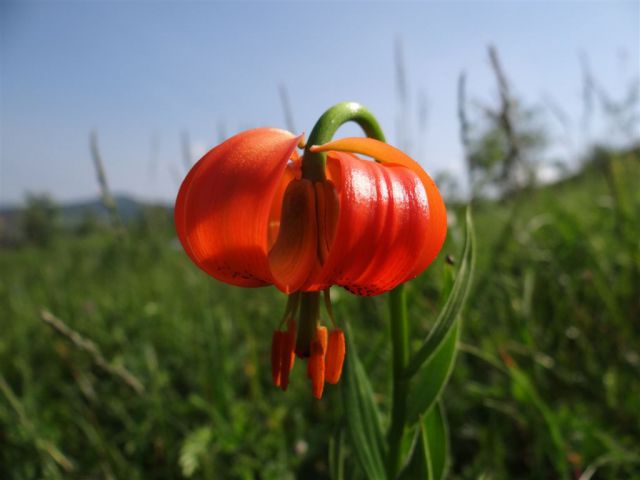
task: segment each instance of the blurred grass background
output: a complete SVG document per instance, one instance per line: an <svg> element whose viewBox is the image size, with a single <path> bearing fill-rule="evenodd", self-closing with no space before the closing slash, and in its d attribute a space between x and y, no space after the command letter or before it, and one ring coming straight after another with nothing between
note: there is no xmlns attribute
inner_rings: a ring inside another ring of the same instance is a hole
<svg viewBox="0 0 640 480"><path fill-rule="evenodd" d="M100 207L62 208L46 195L30 195L24 209L2 211L0 265L0 478L88 478L329 479L327 458L330 439L343 427L342 411L336 386L327 388L323 401L314 401L298 362L286 395L271 386L269 360L270 338L283 313L285 297L274 289L240 289L217 283L193 266L176 241L170 207L129 202L111 195L95 136L91 146L102 194ZM640 249L640 152L637 142L637 91L605 113L619 132L630 118L628 141L621 145L593 145L573 169L547 185L536 181L539 154L547 137L531 120L536 115L515 101L494 50L491 57L500 96L471 119L465 109L463 76L460 85L461 140L465 147L478 244L477 278L467 302L460 355L444 398L452 433L450 478L608 478L640 478ZM335 311L340 322L349 322L380 403L389 403L388 313L385 298L360 299L334 287ZM409 306L415 342L425 337L440 307L445 258L455 265L463 237L464 197L450 180L441 182L449 195L450 234L439 260L409 286Z"/></svg>

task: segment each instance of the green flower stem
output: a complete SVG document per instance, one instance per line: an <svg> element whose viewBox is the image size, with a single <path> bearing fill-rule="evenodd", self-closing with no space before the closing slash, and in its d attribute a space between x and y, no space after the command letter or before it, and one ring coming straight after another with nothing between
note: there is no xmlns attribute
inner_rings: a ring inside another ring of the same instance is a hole
<svg viewBox="0 0 640 480"><path fill-rule="evenodd" d="M391 319L391 337L393 353L393 376L392 407L390 428L388 434L388 442L389 448L387 462L387 475L390 480L395 478L401 466L402 441L406 422L406 405L408 390L408 381L405 377L404 372L409 362L409 326L407 312L406 297L404 285L400 285L389 294L389 300Z"/></svg>
<svg viewBox="0 0 640 480"><path fill-rule="evenodd" d="M316 182L325 180L326 152L313 153L308 150L312 145L321 145L330 141L340 126L350 121L357 123L367 136L382 141L386 141L383 132L374 116L360 104L353 102L341 102L330 108L319 118L311 132L307 141L302 162L302 177Z"/></svg>
<svg viewBox="0 0 640 480"><path fill-rule="evenodd" d="M389 480L394 479L400 469L403 437L406 423L406 406L408 390L408 381L403 373L409 362L409 327L404 286L400 285L389 294L389 301L391 316L391 337L393 352L393 385L391 423L388 435L389 448L387 462L387 472ZM375 117L361 105L353 102L342 102L327 110L316 123L307 141L302 162L302 177L317 182L325 179L326 153L312 153L308 149L314 145L321 145L331 141L338 128L349 121L357 123L367 136L385 142L385 137Z"/></svg>
<svg viewBox="0 0 640 480"><path fill-rule="evenodd" d="M313 145L321 145L330 141L338 129L345 123L352 121L358 124L367 136L382 141L386 141L380 126L374 116L360 104L353 102L343 102L335 105L327 110L318 120L313 128L306 145L302 161L302 177L314 182L325 181L326 153L313 153L308 150ZM319 292L302 293L300 311L300 322L297 343L297 352L308 353L309 345L317 325ZM332 316L329 300L327 306L328 312ZM328 291L325 295L325 300L328 299ZM316 323L312 323L315 318Z"/></svg>

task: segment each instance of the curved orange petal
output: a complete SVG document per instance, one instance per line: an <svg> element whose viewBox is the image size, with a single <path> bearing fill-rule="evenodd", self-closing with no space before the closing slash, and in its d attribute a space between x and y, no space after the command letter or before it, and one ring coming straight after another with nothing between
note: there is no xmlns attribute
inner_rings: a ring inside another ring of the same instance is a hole
<svg viewBox="0 0 640 480"><path fill-rule="evenodd" d="M203 270L220 281L239 286L252 287L265 285L273 282L268 260L268 239L270 212L285 170L300 138L280 129L260 128L243 132L232 137L210 151L194 165L180 187L175 206L175 223L179 239L190 258Z"/></svg>
<svg viewBox="0 0 640 480"><path fill-rule="evenodd" d="M312 272L317 261L317 229L315 196L313 183L305 179L291 181L285 193L282 205L281 222L278 236L268 255L269 265L272 276L272 280L276 287L288 294L299 290Z"/></svg>
<svg viewBox="0 0 640 480"><path fill-rule="evenodd" d="M426 191L415 173L405 167L388 167L358 158L354 155L331 151L327 161L328 173L339 199L338 215L333 241L329 250L329 254L319 274L312 277L312 282L304 288L320 289L330 284L338 284L359 295L376 295L392 289L399 284L413 277L417 259L416 253L422 249L428 224Z"/></svg>
<svg viewBox="0 0 640 480"><path fill-rule="evenodd" d="M202 164L198 162L196 162L188 173L181 185L175 202L174 213L174 223L176 228L176 232L184 250L192 261L196 264L199 262L192 252L187 239L188 238L186 222L186 214L185 205L187 195L196 172Z"/></svg>
<svg viewBox="0 0 640 480"><path fill-rule="evenodd" d="M301 178L301 162L298 154L295 150L292 155L292 160L288 162L283 174L280 180L272 201L269 217L268 243L270 249L275 242L279 233L282 203L287 186L292 180Z"/></svg>
<svg viewBox="0 0 640 480"><path fill-rule="evenodd" d="M332 243L335 236L335 232L339 215L339 199L332 181L328 181L318 182L314 184L316 196L316 204L318 236L318 258L319 262L324 263L329 254Z"/></svg>
<svg viewBox="0 0 640 480"><path fill-rule="evenodd" d="M315 152L337 151L358 153L373 157L379 162L386 165L400 165L413 171L420 179L427 194L429 223L423 248L421 249L413 272L414 276L420 273L434 260L441 249L445 239L447 230L446 209L444 202L434 182L428 174L422 169L420 165L403 152L388 144L374 139L361 137L339 139L320 146L312 146L310 151Z"/></svg>

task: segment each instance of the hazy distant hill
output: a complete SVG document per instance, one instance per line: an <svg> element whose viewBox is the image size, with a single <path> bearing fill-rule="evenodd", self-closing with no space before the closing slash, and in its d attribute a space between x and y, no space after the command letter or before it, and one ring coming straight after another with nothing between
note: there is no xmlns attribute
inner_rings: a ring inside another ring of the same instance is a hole
<svg viewBox="0 0 640 480"><path fill-rule="evenodd" d="M61 213L63 222L72 224L80 221L88 215L92 215L100 219L108 219L108 213L100 198L70 203L61 206ZM114 197L118 211L124 222L137 218L142 212L144 207L149 205L124 195L120 195Z"/></svg>
<svg viewBox="0 0 640 480"><path fill-rule="evenodd" d="M99 197L96 198L65 203L57 205L60 215L60 220L62 225L72 227L79 224L85 219L90 217L99 222L108 222L108 214L107 210ZM163 207L169 209L169 205L158 204L139 201L127 195L116 195L114 198L119 214L125 223L136 219L141 215L145 208L154 207ZM13 205L9 206L0 206L0 230L6 235L18 230L22 210L24 209L24 205Z"/></svg>

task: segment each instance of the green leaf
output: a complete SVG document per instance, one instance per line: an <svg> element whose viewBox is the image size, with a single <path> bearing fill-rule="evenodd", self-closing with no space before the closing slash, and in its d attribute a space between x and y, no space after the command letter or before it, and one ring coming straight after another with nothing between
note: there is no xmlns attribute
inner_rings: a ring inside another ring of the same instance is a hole
<svg viewBox="0 0 640 480"><path fill-rule="evenodd" d="M475 236L470 208L467 208L466 217L466 234L461 263L455 281L448 299L426 340L421 347L414 355L406 369L406 373L408 377L415 375L421 367L438 348L451 329L455 321L461 312L467 297L472 282L475 260Z"/></svg>
<svg viewBox="0 0 640 480"><path fill-rule="evenodd" d="M429 469L430 479L439 480L445 478L447 467L449 444L448 426L446 420L444 409L441 402L437 402L434 406L423 418L420 424L421 438L421 443L424 449Z"/></svg>
<svg viewBox="0 0 640 480"><path fill-rule="evenodd" d="M407 461L404 467L396 478L396 480L405 480L424 479L429 480L429 473L427 456L425 454L425 450L422 445L422 435L421 428L417 428L415 434L413 444Z"/></svg>
<svg viewBox="0 0 640 480"><path fill-rule="evenodd" d="M356 456L368 479L372 480L385 479L386 477L383 459L385 455L385 443L378 409L373 399L374 395L368 378L363 368L352 340L349 329L347 329L347 357L345 361L345 373L344 378L341 382L341 391L347 427Z"/></svg>
<svg viewBox="0 0 640 480"><path fill-rule="evenodd" d="M415 422L430 409L438 399L447 381L452 370L456 354L461 321L459 317L461 313L472 282L475 259L475 237L470 210L467 208L466 223L466 235L460 267L449 297L429 335L421 347L412 358L406 370L406 375L411 377L410 384L410 393L407 404L407 417L410 422Z"/></svg>
<svg viewBox="0 0 640 480"><path fill-rule="evenodd" d="M533 382L527 374L512 361L507 362L507 371L511 379L512 385L512 394L516 400L524 404L532 404L540 413L548 430L550 437L549 445L553 447L550 453L551 458L557 470L560 474L560 478L570 478L570 470L566 456L566 446L558 420L553 410L543 399L538 392Z"/></svg>
<svg viewBox="0 0 640 480"><path fill-rule="evenodd" d="M207 454L213 439L213 431L211 427L205 426L190 432L183 442L180 451L179 461L183 476L190 478L200 469L202 460Z"/></svg>
<svg viewBox="0 0 640 480"><path fill-rule="evenodd" d="M339 428L329 442L329 471L331 480L344 480L345 477L344 472L344 459L345 455L344 440L344 432L343 428Z"/></svg>
<svg viewBox="0 0 640 480"><path fill-rule="evenodd" d="M411 480L415 479L438 480L445 478L447 467L449 444L448 428L442 404L438 402L421 420L416 431L416 436L409 460L397 480Z"/></svg>
<svg viewBox="0 0 640 480"><path fill-rule="evenodd" d="M460 321L455 321L451 329L439 347L423 366L410 384L410 392L407 404L407 417L410 423L415 422L435 404L445 386L453 367L457 349L457 344L460 328Z"/></svg>

